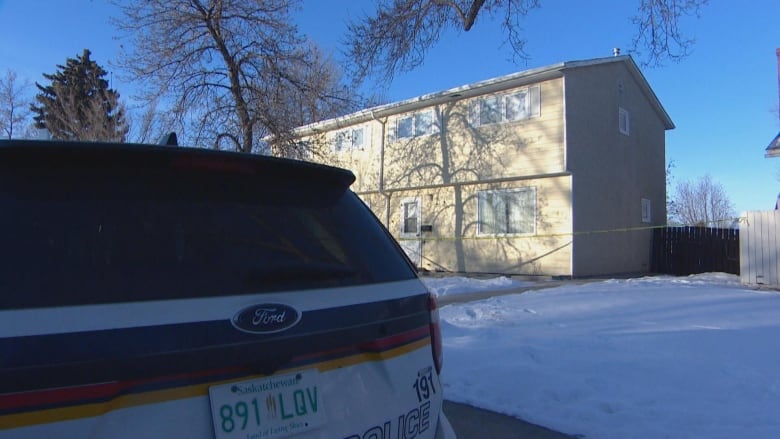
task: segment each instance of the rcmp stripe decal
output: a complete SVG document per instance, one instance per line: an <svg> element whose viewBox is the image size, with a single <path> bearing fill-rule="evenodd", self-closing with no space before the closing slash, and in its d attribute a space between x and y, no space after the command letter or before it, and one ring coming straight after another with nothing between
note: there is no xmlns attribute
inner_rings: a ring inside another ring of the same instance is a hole
<svg viewBox="0 0 780 439"><path fill-rule="evenodd" d="M210 386L249 379L263 377L263 375L246 375L235 369L223 369L151 379L122 382L113 382L75 387L9 394L0 394L0 429L4 429L97 416L113 410L135 406L195 397L206 396ZM297 357L286 367L277 373L288 373L307 368L315 367L321 372L376 361L385 361L430 346L429 329L428 325L360 345L354 345Z"/></svg>

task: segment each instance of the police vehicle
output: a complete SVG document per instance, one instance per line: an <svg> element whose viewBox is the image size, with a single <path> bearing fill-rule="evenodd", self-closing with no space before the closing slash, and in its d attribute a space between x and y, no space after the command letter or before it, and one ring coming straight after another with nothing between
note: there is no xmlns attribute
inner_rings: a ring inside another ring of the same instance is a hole
<svg viewBox="0 0 780 439"><path fill-rule="evenodd" d="M179 147L4 140L0 145L0 244L0 438L197 438L240 439L302 438L377 439L454 438L452 430L442 411L441 342L436 304L393 239L349 187L355 177L346 170L275 158Z"/></svg>

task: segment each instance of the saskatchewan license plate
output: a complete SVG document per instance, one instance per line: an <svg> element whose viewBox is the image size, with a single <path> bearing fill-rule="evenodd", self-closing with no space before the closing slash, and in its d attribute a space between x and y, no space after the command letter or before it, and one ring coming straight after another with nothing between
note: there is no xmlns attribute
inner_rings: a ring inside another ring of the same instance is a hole
<svg viewBox="0 0 780 439"><path fill-rule="evenodd" d="M284 437L317 428L326 423L321 397L318 386L318 372L315 368L290 374L213 386L209 388L212 415L214 428L217 439L237 438L246 439L266 439Z"/></svg>

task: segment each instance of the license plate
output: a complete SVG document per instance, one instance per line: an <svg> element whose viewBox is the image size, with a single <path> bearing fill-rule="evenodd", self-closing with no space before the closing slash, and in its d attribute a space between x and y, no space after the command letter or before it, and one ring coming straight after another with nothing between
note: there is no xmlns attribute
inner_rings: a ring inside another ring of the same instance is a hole
<svg viewBox="0 0 780 439"><path fill-rule="evenodd" d="M321 427L326 421L321 396L318 386L318 372L315 368L290 374L213 386L209 388L213 424L217 439L239 438L246 439L267 439L284 437Z"/></svg>

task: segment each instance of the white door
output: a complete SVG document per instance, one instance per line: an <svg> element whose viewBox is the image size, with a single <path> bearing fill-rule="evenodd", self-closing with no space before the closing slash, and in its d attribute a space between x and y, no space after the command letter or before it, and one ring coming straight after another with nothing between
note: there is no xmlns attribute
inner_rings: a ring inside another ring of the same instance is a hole
<svg viewBox="0 0 780 439"><path fill-rule="evenodd" d="M410 259L417 267L421 266L422 253L421 255L422 246L421 233L420 227L421 225L421 205L420 198L405 198L401 200L401 217L400 244Z"/></svg>

